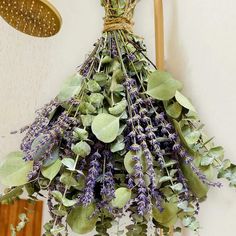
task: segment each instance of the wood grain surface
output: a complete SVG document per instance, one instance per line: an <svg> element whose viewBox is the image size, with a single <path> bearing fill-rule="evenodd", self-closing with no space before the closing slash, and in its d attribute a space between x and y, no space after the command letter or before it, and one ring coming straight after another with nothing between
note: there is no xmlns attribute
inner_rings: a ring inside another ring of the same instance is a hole
<svg viewBox="0 0 236 236"><path fill-rule="evenodd" d="M37 202L33 204L29 202L26 200L19 200L14 203L9 205L1 204L0 205L0 236L11 236L11 233L10 228L11 224L15 227L16 227L20 220L19 219L19 214L24 213L26 214L29 219L29 221L26 226L21 232L17 233L17 236L41 236L42 220L43 206L43 202L41 201L37 201Z"/></svg>

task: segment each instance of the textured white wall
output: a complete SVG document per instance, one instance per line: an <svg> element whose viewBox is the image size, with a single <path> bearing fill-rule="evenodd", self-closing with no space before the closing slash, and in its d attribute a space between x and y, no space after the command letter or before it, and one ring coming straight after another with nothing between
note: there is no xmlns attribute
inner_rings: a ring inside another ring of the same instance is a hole
<svg viewBox="0 0 236 236"><path fill-rule="evenodd" d="M166 64L168 69L178 79L184 81L186 94L191 97L201 116L202 120L206 125L209 134L216 137L216 143L225 147L227 156L236 162L235 145L236 124L234 123L236 112L236 78L235 74L236 62L235 58L236 52L236 10L236 2L232 0L164 0L165 12L166 52ZM101 34L103 10L99 5L99 0L72 0L68 1L55 0L51 1L58 7L63 17L63 28L57 36L49 39L38 39L23 35L11 28L0 18L0 148L0 159L4 157L7 153L18 148L21 137L20 135L13 136L8 133L29 123L34 119L34 111L56 95L63 80L73 73L76 66L82 63L87 53L92 50L92 45ZM234 235L234 223L236 216L236 203L234 202L236 191L225 186L221 191L216 189L211 191L207 202L202 205L200 217L202 228L200 236L208 236ZM142 0L137 7L136 16L136 33L145 37L150 57L154 61L153 0ZM190 232L185 232L184 236L191 236Z"/></svg>

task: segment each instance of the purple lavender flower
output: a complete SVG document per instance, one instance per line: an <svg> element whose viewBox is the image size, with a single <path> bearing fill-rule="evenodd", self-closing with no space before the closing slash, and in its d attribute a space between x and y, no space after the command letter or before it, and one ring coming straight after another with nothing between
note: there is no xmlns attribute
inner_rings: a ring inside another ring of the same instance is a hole
<svg viewBox="0 0 236 236"><path fill-rule="evenodd" d="M134 54L131 53L127 55L127 58L130 60L128 61L132 61L131 62L135 60L135 58L136 58Z"/></svg>
<svg viewBox="0 0 236 236"><path fill-rule="evenodd" d="M97 152L96 152L91 156L91 160L87 178L86 179L86 186L83 194L81 198L80 196L80 202L85 205L87 205L91 203L94 199L94 190L96 183L98 177L100 173L100 165L99 160L101 157L101 155Z"/></svg>

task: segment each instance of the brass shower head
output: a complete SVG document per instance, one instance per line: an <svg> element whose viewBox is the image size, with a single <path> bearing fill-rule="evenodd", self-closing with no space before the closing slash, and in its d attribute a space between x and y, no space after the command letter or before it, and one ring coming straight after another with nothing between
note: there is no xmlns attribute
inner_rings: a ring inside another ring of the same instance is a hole
<svg viewBox="0 0 236 236"><path fill-rule="evenodd" d="M32 36L41 37L49 37L55 35L60 30L62 23L62 19L59 13L55 7L46 0L0 0L0 16L9 24L16 29L24 33Z"/></svg>

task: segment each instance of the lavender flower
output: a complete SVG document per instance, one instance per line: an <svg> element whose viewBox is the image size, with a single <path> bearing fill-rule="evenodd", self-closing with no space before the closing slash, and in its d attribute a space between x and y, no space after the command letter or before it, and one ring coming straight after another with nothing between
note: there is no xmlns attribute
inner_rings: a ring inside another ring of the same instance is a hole
<svg viewBox="0 0 236 236"><path fill-rule="evenodd" d="M100 165L99 160L101 157L101 155L97 152L96 152L91 156L91 160L87 178L86 179L86 186L84 190L84 192L81 198L80 197L80 202L85 205L87 205L91 203L94 199L94 190L96 183L98 177L100 173Z"/></svg>

